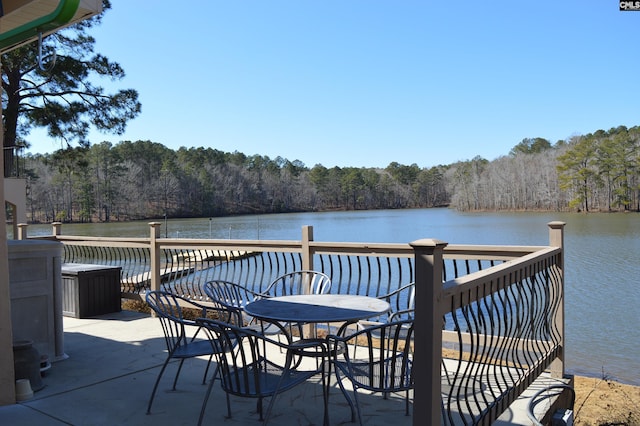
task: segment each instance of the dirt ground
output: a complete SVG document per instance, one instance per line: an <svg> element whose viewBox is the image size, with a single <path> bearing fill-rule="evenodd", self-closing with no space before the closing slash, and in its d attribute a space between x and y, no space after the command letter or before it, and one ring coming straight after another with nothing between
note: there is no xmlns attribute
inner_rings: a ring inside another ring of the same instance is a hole
<svg viewBox="0 0 640 426"><path fill-rule="evenodd" d="M611 380L576 376L574 388L576 392L576 399L574 409L574 424L584 426L607 426L620 425L635 426L640 425L640 387L625 385Z"/></svg>

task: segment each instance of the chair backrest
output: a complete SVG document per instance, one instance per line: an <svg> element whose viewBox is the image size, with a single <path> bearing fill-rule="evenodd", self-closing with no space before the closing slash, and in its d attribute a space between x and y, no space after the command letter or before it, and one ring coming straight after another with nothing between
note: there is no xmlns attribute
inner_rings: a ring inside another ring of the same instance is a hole
<svg viewBox="0 0 640 426"><path fill-rule="evenodd" d="M171 293L163 291L149 291L146 295L146 301L150 308L154 311L162 326L168 351L171 355L179 345L186 344L185 324L194 324L194 322L185 320L177 296Z"/></svg>
<svg viewBox="0 0 640 426"><path fill-rule="evenodd" d="M388 322L410 319L414 319L415 301L415 283L412 282L399 288L396 290L386 295L381 297L385 300L390 303L391 307L388 317Z"/></svg>
<svg viewBox="0 0 640 426"><path fill-rule="evenodd" d="M261 295L252 291L241 285L233 282L222 280L214 280L204 284L203 289L208 298L226 306L242 309L247 304L262 297Z"/></svg>
<svg viewBox="0 0 640 426"><path fill-rule="evenodd" d="M332 345L339 341L343 341L345 350L341 356L338 351L330 351L338 363L347 364L341 371L360 387L377 392L398 392L413 388L412 366L413 362L413 320L402 320L383 324L363 329L348 336L342 337L330 336L329 341Z"/></svg>
<svg viewBox="0 0 640 426"><path fill-rule="evenodd" d="M361 321L361 324L367 326L414 318L415 298L415 283L412 282L396 289L389 293L378 296L378 298L389 303L390 307L390 312L370 318L366 321Z"/></svg>
<svg viewBox="0 0 640 426"><path fill-rule="evenodd" d="M213 301L210 306L204 306L190 300L166 291L149 291L146 295L146 301L150 308L154 311L162 326L168 351L171 355L179 346L188 344L197 334L197 331L191 338L187 337L186 326L197 326L195 319L197 317L209 317L213 316L223 322L235 324L242 324L242 316L238 308L224 306ZM185 317L183 308L190 308L194 310L194 314L190 315L190 319Z"/></svg>
<svg viewBox="0 0 640 426"><path fill-rule="evenodd" d="M391 307L391 312L403 311L410 309L414 309L415 305L415 282L410 283L400 287L393 291L385 295L378 297L385 300L390 303Z"/></svg>
<svg viewBox="0 0 640 426"><path fill-rule="evenodd" d="M299 270L279 276L268 286L264 293L271 297L287 295L310 294L324 294L329 293L331 286L331 279L325 274L317 271L303 270Z"/></svg>
<svg viewBox="0 0 640 426"><path fill-rule="evenodd" d="M222 386L225 391L238 396L254 397L267 396L270 390L262 388L265 383L264 377L268 374L266 358L266 349L270 340L263 335L250 329L242 328L214 320L201 318L196 321L206 331L217 355L217 360L221 375ZM233 357L224 354L235 346ZM243 342L236 346L235 342Z"/></svg>

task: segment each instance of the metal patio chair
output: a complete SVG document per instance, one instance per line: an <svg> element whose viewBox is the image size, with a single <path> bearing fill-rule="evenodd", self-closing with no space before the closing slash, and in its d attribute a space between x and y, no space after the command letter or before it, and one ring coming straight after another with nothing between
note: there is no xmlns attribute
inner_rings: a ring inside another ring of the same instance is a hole
<svg viewBox="0 0 640 426"><path fill-rule="evenodd" d="M329 365L334 367L337 381L342 392L350 406L352 415L351 422L355 421L356 413L359 422L362 426L362 416L358 398L358 389L364 389L374 392L379 392L386 395L393 392L405 392L406 415L409 415L409 391L415 387L412 374L413 356L413 319L382 324L366 328L345 336L328 335L327 339L331 361ZM352 383L355 405L342 381L347 379ZM343 348L342 353L330 349L342 344ZM355 347L366 345L366 350L358 350L355 355ZM330 377L327 387L327 404L329 396Z"/></svg>
<svg viewBox="0 0 640 426"><path fill-rule="evenodd" d="M391 304L391 309L386 317L380 317L370 320L359 322L359 328L364 328L386 323L408 320L413 320L415 316L415 283L411 282L387 294L378 297L384 300ZM443 357L441 364L447 383L451 386L451 379L444 359ZM443 330L446 319L443 316Z"/></svg>
<svg viewBox="0 0 640 426"><path fill-rule="evenodd" d="M215 349L220 375L222 387L226 394L228 419L232 417L230 399L230 395L252 398L257 398L257 410L260 420L267 423L278 394L303 383L308 379L318 374L322 375L323 396L325 403L325 423L328 417L326 401L325 360L317 364L315 369L301 370L294 368L300 364L296 360L299 351L309 348L317 348L318 353L326 353L325 343L320 341L291 345L289 338L285 344L274 340L255 330L238 327L218 321L203 318L196 320L209 335L211 344ZM269 358L269 350L275 352L277 347L286 354L284 364L281 365ZM235 342L239 342L232 356L224 353ZM271 397L267 410L263 413L263 400L267 397ZM213 383L210 382L205 401L209 398ZM205 408L203 403L199 424L203 419Z"/></svg>
<svg viewBox="0 0 640 426"><path fill-rule="evenodd" d="M146 300L150 308L154 311L162 326L168 353L156 380L148 403L147 414L150 414L153 401L159 384L169 362L173 359L180 360L173 383L172 390L176 390L176 385L185 359L209 355L202 383L205 385L210 364L215 352L205 334L202 339L197 339L201 326L197 324L195 320L185 318L183 308L192 308L200 317L215 317L222 321L239 323L238 313L224 308L207 307L165 291L149 291L146 295ZM189 338L188 331L190 327L195 330L193 335ZM212 382L217 377L217 368L212 377Z"/></svg>
<svg viewBox="0 0 640 426"><path fill-rule="evenodd" d="M307 270L299 270L281 275L271 282L264 293L270 297L307 294L328 294L331 288L331 280L327 275L319 271ZM296 327L301 334L302 332L302 324L282 324L291 334L293 327ZM317 325L315 325L314 334L317 334ZM326 328L330 328L329 323Z"/></svg>
<svg viewBox="0 0 640 426"><path fill-rule="evenodd" d="M415 283L411 282L388 293L378 296L379 299L384 300L389 303L391 308L389 312L380 316L359 321L358 324L358 329L364 328L377 325L395 321L413 318L415 302Z"/></svg>
<svg viewBox="0 0 640 426"><path fill-rule="evenodd" d="M204 283L203 290L209 299L214 299L222 303L242 310L247 304L259 299L267 296L266 294L253 291L240 284L234 282L223 280L214 280Z"/></svg>
<svg viewBox="0 0 640 426"><path fill-rule="evenodd" d="M271 297L278 296L305 294L324 294L329 293L331 286L331 280L327 275L319 271L305 270L299 270L293 272L287 273L278 277L269 284L264 293Z"/></svg>
<svg viewBox="0 0 640 426"><path fill-rule="evenodd" d="M244 308L247 304L268 296L266 294L255 292L239 284L224 280L213 280L204 284L203 290L206 295L211 301L228 308L237 310L240 315L240 325L251 328L264 334L271 335L280 333L281 329L269 323L262 323L251 317L245 313Z"/></svg>

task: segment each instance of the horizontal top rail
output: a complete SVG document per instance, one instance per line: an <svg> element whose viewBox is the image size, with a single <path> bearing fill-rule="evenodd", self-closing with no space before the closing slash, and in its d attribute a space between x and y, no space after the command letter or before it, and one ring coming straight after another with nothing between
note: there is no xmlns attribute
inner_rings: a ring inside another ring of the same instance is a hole
<svg viewBox="0 0 640 426"><path fill-rule="evenodd" d="M562 248L552 247L542 247L538 251L528 254L517 259L507 261L491 268L477 271L448 281L443 283L443 297L455 297L464 293L468 293L472 290L477 287L479 282L495 282L510 274L518 274L526 268L536 265L542 259L546 259L558 254L562 253Z"/></svg>
<svg viewBox="0 0 640 426"><path fill-rule="evenodd" d="M444 249L444 256L450 258L467 258L477 260L506 260L521 257L527 254L537 252L547 246L494 245L481 245L449 244ZM314 250L316 254L326 254L350 252L356 254L363 254L387 256L388 255L414 256L414 251L412 247L409 243L366 243L344 242L323 242L311 241L310 248Z"/></svg>
<svg viewBox="0 0 640 426"><path fill-rule="evenodd" d="M150 240L150 237L105 237L83 236L58 235L53 238L59 241L69 242L71 243L75 241L80 242L114 242L137 243L144 243L149 244ZM36 238L51 238L49 237L33 237Z"/></svg>
<svg viewBox="0 0 640 426"><path fill-rule="evenodd" d="M157 239L156 242L160 249L181 247L182 248L201 249L222 248L229 250L260 251L283 252L302 252L302 246L299 241L285 240L222 240L216 239L212 240L198 239Z"/></svg>
<svg viewBox="0 0 640 426"><path fill-rule="evenodd" d="M449 244L444 248L444 256L451 258L453 257L460 258L495 260L507 260L524 256L542 250L548 246L527 246L505 245L477 245Z"/></svg>

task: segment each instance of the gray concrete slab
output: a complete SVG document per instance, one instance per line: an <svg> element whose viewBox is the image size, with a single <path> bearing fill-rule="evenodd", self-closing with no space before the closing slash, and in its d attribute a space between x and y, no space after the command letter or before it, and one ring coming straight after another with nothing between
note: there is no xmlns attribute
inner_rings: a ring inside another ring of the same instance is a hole
<svg viewBox="0 0 640 426"><path fill-rule="evenodd" d="M165 358L166 349L159 321L147 315L125 311L90 319L64 318L66 360L55 362L43 379L45 387L34 394L33 398L15 405L0 407L0 425L196 425L207 386L201 384L207 360L198 358L186 361L181 373L177 391L171 391L171 385L178 363L170 364L161 383L150 415L145 414L149 396L161 365ZM323 417L322 387L318 379L279 395L269 422L273 425L320 425ZM226 397L217 382L213 388L205 416L204 424L259 424L255 400L236 397L231 398L232 418L227 420ZM385 401L378 396L363 396L361 402L368 425L411 424L411 417L404 416L404 399L394 396ZM337 387L331 391L331 425L350 424L350 409Z"/></svg>
<svg viewBox="0 0 640 426"><path fill-rule="evenodd" d="M196 425L206 389L202 382L207 359L193 359L185 361L176 392L170 390L177 364L170 364L161 383L150 415L145 414L149 397L155 380L166 355L166 349L159 321L145 314L125 311L88 319L64 318L64 346L68 359L54 363L43 379L45 387L34 394L32 399L13 405L0 407L0 425L79 425ZM321 425L323 418L322 387L318 378L280 395L276 401L270 421L270 425ZM217 382L211 394L205 415L204 424L259 424L255 400L231 396L232 419L226 418L226 397ZM365 425L412 425L412 418L405 416L405 404L401 394L384 399L379 395L362 395L360 400ZM330 395L330 419L332 425L350 424L350 408L334 382ZM521 398L500 420L500 425L531 425L525 413L526 399Z"/></svg>

